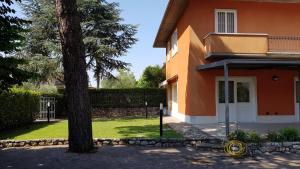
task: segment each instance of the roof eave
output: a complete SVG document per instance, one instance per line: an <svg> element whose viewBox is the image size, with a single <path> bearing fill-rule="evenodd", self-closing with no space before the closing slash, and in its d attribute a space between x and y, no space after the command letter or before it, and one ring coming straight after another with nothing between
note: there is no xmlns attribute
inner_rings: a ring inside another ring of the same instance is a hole
<svg viewBox="0 0 300 169"><path fill-rule="evenodd" d="M166 9L161 23L159 28L154 42L153 47L158 48L162 48L166 47L168 37L169 37L177 23L187 5L188 0L169 0L168 4Z"/></svg>

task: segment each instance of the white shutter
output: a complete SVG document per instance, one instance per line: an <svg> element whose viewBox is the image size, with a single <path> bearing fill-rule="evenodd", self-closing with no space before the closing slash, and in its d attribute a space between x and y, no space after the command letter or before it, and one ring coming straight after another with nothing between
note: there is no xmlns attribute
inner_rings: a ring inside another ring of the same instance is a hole
<svg viewBox="0 0 300 169"><path fill-rule="evenodd" d="M171 48L170 41L168 41L167 46L167 50L166 48L167 52L167 61L171 60L170 59L170 52Z"/></svg>
<svg viewBox="0 0 300 169"><path fill-rule="evenodd" d="M175 55L178 51L178 34L176 29L172 35L171 41L172 51L172 56L176 56Z"/></svg>

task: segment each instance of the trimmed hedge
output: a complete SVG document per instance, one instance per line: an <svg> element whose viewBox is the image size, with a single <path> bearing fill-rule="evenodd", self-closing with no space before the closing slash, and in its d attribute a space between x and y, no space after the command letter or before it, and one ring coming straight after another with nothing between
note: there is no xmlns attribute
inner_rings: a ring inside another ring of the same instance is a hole
<svg viewBox="0 0 300 169"><path fill-rule="evenodd" d="M92 108L138 108L145 107L145 101L146 103L147 101L148 107L159 107L160 103L162 103L166 106L166 90L164 89L149 89L135 88L133 89L107 89L93 90L89 90L91 105Z"/></svg>
<svg viewBox="0 0 300 169"><path fill-rule="evenodd" d="M149 107L159 107L160 103L162 103L166 106L166 90L164 89L138 88L134 88L132 89L100 89L98 90L94 89L90 89L89 91L91 106L91 108L138 108L145 107L145 103L147 100L148 106ZM61 89L59 93L63 94L65 90Z"/></svg>
<svg viewBox="0 0 300 169"><path fill-rule="evenodd" d="M18 127L25 125L32 124L35 119L36 113L40 112L39 111L39 104L40 94L36 92L31 92L22 90L14 89L8 92L4 92L0 93L0 130Z"/></svg>

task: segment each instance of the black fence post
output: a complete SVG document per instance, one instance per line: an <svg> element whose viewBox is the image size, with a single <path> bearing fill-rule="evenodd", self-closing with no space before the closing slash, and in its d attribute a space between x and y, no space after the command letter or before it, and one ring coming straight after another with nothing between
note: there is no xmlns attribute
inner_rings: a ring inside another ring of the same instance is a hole
<svg viewBox="0 0 300 169"><path fill-rule="evenodd" d="M160 137L164 136L163 135L163 103L160 103Z"/></svg>
<svg viewBox="0 0 300 169"><path fill-rule="evenodd" d="M148 104L146 100L145 104L146 108L145 106L146 110L146 118L148 118L148 111L147 107L148 109Z"/></svg>
<svg viewBox="0 0 300 169"><path fill-rule="evenodd" d="M50 123L50 111L51 103L49 101L47 104L47 122Z"/></svg>

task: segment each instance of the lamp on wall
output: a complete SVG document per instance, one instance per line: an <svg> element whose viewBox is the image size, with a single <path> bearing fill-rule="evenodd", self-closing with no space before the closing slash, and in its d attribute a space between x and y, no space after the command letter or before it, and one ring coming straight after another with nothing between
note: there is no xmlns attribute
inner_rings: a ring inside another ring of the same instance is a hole
<svg viewBox="0 0 300 169"><path fill-rule="evenodd" d="M274 75L273 77L272 75L272 80L274 81L278 81L280 78L278 76Z"/></svg>

